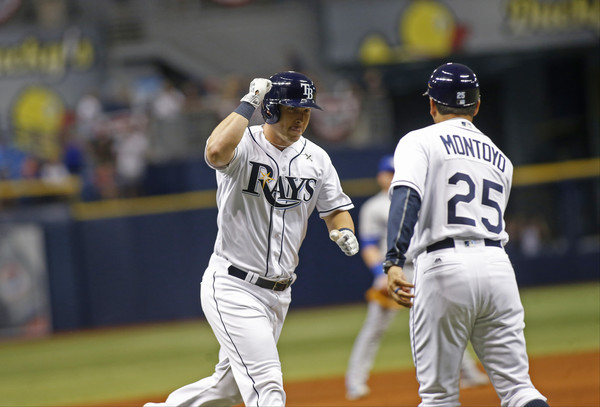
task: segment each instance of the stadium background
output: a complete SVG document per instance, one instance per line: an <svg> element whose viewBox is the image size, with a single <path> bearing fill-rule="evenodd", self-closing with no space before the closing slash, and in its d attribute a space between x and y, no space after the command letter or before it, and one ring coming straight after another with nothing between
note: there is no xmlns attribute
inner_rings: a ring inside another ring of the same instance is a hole
<svg viewBox="0 0 600 407"><path fill-rule="evenodd" d="M252 78L290 69L301 70L317 81L323 113L316 112L307 135L328 150L356 209L375 191L375 165L407 131L430 123L422 88L432 69L449 59L469 64L480 77L483 105L475 124L494 139L516 165L513 193L506 216L511 240L508 247L522 287L600 280L600 2L568 0L420 1L382 0L178 0L110 0L99 2L70 0L2 1L0 20L0 338L36 337L80 329L202 318L197 289L216 235L215 176L202 160L202 149L212 127L235 106ZM313 215L301 256L292 308L360 303L371 278L358 257L346 258L328 241L323 223ZM135 191L122 190L111 167L102 166L94 155L95 140L131 131L129 125L142 130L148 142L144 173ZM163 117L152 107L166 81L185 95L185 105L175 116ZM66 159L73 145L81 147L81 165L56 181L41 177L43 165ZM81 101L94 94L103 108L91 127L77 113ZM27 172L32 161L40 171Z"/></svg>

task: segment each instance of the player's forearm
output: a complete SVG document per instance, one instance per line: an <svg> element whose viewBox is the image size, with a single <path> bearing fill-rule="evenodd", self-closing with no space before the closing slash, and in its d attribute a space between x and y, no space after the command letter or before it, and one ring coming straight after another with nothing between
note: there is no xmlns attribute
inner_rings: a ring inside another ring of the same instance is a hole
<svg viewBox="0 0 600 407"><path fill-rule="evenodd" d="M240 100L240 104L233 112L217 125L208 139L205 154L207 161L215 167L222 167L228 164L233 158L237 146L241 140L251 118L255 111L261 104L266 94L270 90L272 85L270 80L262 78L256 78L250 83L249 92Z"/></svg>
<svg viewBox="0 0 600 407"><path fill-rule="evenodd" d="M248 125L248 119L237 113L233 112L220 123L216 127L211 134L207 142L206 151L206 157L209 162L216 167L225 166L230 162L234 155L235 149L241 140L245 130Z"/></svg>
<svg viewBox="0 0 600 407"><path fill-rule="evenodd" d="M328 216L323 218L327 226L328 231L344 229L350 229L354 234L354 224L351 216L348 211L338 211Z"/></svg>

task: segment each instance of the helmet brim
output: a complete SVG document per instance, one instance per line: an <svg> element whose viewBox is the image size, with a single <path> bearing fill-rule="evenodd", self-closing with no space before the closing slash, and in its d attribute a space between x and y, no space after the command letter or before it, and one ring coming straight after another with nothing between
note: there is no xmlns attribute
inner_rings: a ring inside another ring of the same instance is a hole
<svg viewBox="0 0 600 407"><path fill-rule="evenodd" d="M278 101L279 104L287 106L296 107L304 107L315 108L320 110L324 110L312 100L308 99L292 100L288 99L286 100L282 100Z"/></svg>

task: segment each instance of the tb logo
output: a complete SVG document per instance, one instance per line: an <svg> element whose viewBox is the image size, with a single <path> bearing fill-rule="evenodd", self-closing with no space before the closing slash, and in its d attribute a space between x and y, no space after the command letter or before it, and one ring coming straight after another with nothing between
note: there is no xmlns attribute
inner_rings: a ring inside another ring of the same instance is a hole
<svg viewBox="0 0 600 407"><path fill-rule="evenodd" d="M307 83L301 83L302 88L303 86L304 95L305 95L307 99L311 99L311 101L314 97L314 94L313 89L311 85Z"/></svg>

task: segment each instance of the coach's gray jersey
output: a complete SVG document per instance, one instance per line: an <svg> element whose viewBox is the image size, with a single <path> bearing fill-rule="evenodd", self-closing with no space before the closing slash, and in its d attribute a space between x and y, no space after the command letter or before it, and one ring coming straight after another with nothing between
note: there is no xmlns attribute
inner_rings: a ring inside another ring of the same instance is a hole
<svg viewBox="0 0 600 407"><path fill-rule="evenodd" d="M421 216L415 227L415 232L411 242L411 252L416 254L424 250L427 245L447 237L464 238L487 238L501 241L504 245L508 240L503 217L510 193L513 171L513 165L505 155L487 136L482 133L469 121L457 118L426 127L409 133L400 140L396 149L394 165L396 169L390 190L401 185L410 187L417 191L421 199ZM423 214L432 218L428 219L422 218ZM446 208L440 212L438 208Z"/></svg>
<svg viewBox="0 0 600 407"><path fill-rule="evenodd" d="M227 260L238 267L270 278L291 277L298 263L298 252L306 234L307 220L316 207L320 217L324 217L338 210L349 210L354 207L349 197L343 193L338 175L327 153L320 147L303 137L282 152L265 139L261 125L247 128L231 162L224 168L215 168L217 181L218 231L214 249L215 254Z"/></svg>

